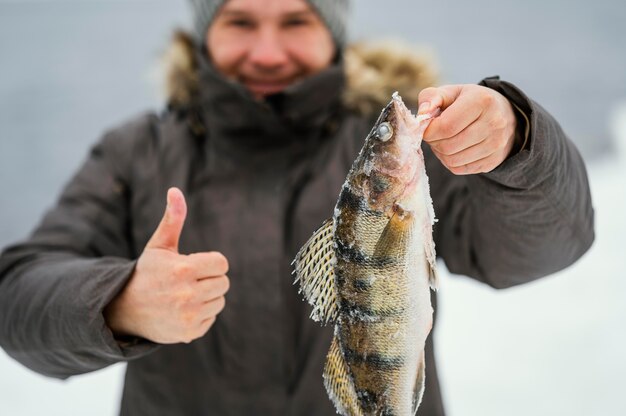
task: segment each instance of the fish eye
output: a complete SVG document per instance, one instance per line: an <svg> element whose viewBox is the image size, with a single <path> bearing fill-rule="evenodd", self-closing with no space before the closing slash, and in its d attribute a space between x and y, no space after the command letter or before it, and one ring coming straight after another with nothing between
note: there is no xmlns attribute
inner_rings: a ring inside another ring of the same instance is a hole
<svg viewBox="0 0 626 416"><path fill-rule="evenodd" d="M385 142L389 140L392 136L393 134L393 129L390 124L389 122L385 122L381 124L380 124L377 129L376 131L376 135L381 141Z"/></svg>

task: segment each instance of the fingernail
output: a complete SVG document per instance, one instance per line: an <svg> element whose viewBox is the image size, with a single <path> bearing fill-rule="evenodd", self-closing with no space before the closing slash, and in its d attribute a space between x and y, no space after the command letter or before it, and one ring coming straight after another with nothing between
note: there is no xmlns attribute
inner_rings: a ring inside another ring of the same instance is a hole
<svg viewBox="0 0 626 416"><path fill-rule="evenodd" d="M418 112L420 114L422 114L428 111L430 107L430 103L428 102L424 102L419 105Z"/></svg>

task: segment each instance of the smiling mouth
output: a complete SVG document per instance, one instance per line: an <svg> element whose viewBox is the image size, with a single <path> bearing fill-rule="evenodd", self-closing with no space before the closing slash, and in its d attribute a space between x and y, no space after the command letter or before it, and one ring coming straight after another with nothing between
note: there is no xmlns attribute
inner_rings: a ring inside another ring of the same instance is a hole
<svg viewBox="0 0 626 416"><path fill-rule="evenodd" d="M293 80L263 80L243 79L242 82L254 95L261 96L269 95L281 92L293 83Z"/></svg>

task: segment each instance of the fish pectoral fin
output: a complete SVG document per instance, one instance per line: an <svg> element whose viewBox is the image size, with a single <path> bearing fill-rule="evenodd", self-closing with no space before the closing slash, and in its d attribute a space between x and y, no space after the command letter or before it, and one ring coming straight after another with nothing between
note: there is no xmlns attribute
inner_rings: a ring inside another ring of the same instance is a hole
<svg viewBox="0 0 626 416"><path fill-rule="evenodd" d="M415 415L419 406L420 406L423 396L425 388L425 354L423 350L422 352L418 368L414 390L413 405L413 414Z"/></svg>
<svg viewBox="0 0 626 416"><path fill-rule="evenodd" d="M405 256L413 231L413 225L415 218L412 214L408 213L399 214L395 213L389 220L382 232L378 240L374 249L374 258L382 259L387 258L401 258Z"/></svg>
<svg viewBox="0 0 626 416"><path fill-rule="evenodd" d="M294 261L296 278L294 283L298 282L300 286L300 293L303 293L305 298L313 307L310 318L324 324L335 321L338 314L338 306L336 297L334 267L336 263L333 237L334 223L333 219L328 219L322 225L311 237L299 251Z"/></svg>
<svg viewBox="0 0 626 416"><path fill-rule="evenodd" d="M323 374L324 385L331 400L335 406L337 412L343 415L358 416L364 415L360 408L357 395L352 376L350 374L348 367L341 350L337 336L335 335L328 353Z"/></svg>

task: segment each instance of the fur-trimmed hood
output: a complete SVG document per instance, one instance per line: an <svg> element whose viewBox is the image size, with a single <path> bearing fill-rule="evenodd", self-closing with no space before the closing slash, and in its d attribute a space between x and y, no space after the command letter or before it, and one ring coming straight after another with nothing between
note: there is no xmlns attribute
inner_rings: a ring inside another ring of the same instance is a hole
<svg viewBox="0 0 626 416"><path fill-rule="evenodd" d="M423 54L419 54L408 45L397 42L388 41L373 43L362 42L348 46L344 52L344 67L347 85L342 98L347 108L365 115L374 114L387 104L393 92L399 91L406 103L417 103L418 94L424 88L435 85L437 78L432 59ZM199 84L199 67L195 51L196 47L192 36L182 31L177 31L164 57L166 73L165 86L167 101L174 106L190 106L198 96Z"/></svg>

